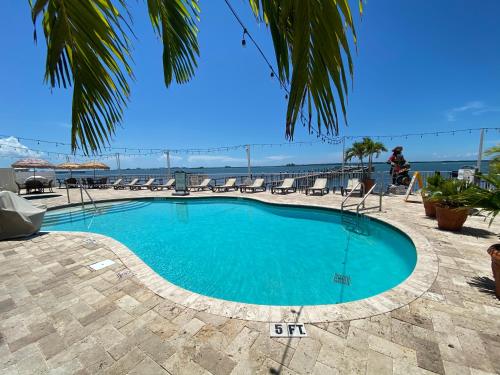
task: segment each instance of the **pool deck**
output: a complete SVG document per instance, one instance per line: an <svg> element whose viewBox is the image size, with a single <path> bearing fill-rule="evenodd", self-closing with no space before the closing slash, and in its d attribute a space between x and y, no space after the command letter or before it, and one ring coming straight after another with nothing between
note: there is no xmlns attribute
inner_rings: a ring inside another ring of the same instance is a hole
<svg viewBox="0 0 500 375"><path fill-rule="evenodd" d="M438 231L435 221L425 218L419 197L412 197L412 202L404 203L401 197L385 197L382 212L369 211L369 215L397 224L418 239L419 257L422 245L429 261L421 270L429 275L414 281L422 290L413 290L407 302L400 298L396 306L383 299L354 309L359 315L326 316L302 309L279 315L278 320L318 321L306 324L308 338L269 338L269 321L277 320L270 311L262 317L247 311L236 319L234 313L195 304L196 298L165 290L161 280L125 247L113 240L100 236L78 233L48 233L25 240L0 242L0 373L5 374L94 374L312 374L500 374L500 302L490 291L491 270L487 247L498 240L499 226L496 222L489 229L482 217L469 217L461 234ZM339 208L342 197L330 194L323 197L309 197L299 193L276 197L268 193L245 194L266 202ZM91 190L94 200L140 197L170 197L170 192ZM32 201L52 207L66 204L65 190L54 189L60 196ZM99 271L91 271L88 265L104 259L113 259L117 264ZM206 192L190 194L194 196L241 196L240 192L217 194ZM75 189L71 191L71 202L78 202L81 194ZM373 196L366 205L376 202Z"/></svg>

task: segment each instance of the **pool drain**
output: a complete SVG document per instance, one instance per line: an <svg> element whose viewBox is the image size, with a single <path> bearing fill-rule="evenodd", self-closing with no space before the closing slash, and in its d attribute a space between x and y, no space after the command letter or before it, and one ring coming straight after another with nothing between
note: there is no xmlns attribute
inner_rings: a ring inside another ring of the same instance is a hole
<svg viewBox="0 0 500 375"><path fill-rule="evenodd" d="M334 282L340 284L349 286L351 283L351 278L350 276L341 274L335 273L334 278Z"/></svg>

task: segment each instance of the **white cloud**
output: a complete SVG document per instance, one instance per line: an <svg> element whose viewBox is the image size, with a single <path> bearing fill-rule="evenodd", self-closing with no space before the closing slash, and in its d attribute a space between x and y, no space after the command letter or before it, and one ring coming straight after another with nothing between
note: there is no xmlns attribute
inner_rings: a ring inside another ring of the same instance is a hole
<svg viewBox="0 0 500 375"><path fill-rule="evenodd" d="M283 161L292 158L292 156L288 155L273 155L265 157L265 159L273 161Z"/></svg>
<svg viewBox="0 0 500 375"><path fill-rule="evenodd" d="M461 113L466 112L474 111L474 113L485 110L487 108L485 104L481 101L471 101L462 106L453 108L447 111L446 113L446 117L449 122L453 122L457 120L456 119L457 115Z"/></svg>
<svg viewBox="0 0 500 375"><path fill-rule="evenodd" d="M469 113L475 116L479 116L484 114L491 113L500 112L500 107L490 106L485 103L481 101L472 101L467 103L462 106L453 108L445 112L446 117L449 122L455 122L459 114L464 113Z"/></svg>
<svg viewBox="0 0 500 375"><path fill-rule="evenodd" d="M483 115L481 114L489 113L500 112L500 107L486 107L484 108L483 108L473 112L473 115Z"/></svg>
<svg viewBox="0 0 500 375"><path fill-rule="evenodd" d="M18 138L12 137L5 138L0 138L0 156L3 157L21 158L24 157L37 157L40 155L36 152L31 150L26 146L19 142Z"/></svg>

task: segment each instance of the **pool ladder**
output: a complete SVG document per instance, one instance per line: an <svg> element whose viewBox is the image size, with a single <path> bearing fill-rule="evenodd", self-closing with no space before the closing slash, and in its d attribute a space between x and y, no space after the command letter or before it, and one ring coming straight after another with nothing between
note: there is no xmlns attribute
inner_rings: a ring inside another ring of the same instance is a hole
<svg viewBox="0 0 500 375"><path fill-rule="evenodd" d="M342 223L346 228L347 230L362 234L369 235L369 225L367 225L369 221L368 217L361 212L365 210L377 208L381 212L382 204L382 188L379 197L379 204L371 207L366 207L365 202L367 198L374 190L377 185L376 183L364 194L360 202L347 204L348 201L351 197L354 191L363 191L364 186L363 182L359 182L347 195L341 204L341 219ZM344 210L351 207L356 207L356 215L349 214L345 215Z"/></svg>

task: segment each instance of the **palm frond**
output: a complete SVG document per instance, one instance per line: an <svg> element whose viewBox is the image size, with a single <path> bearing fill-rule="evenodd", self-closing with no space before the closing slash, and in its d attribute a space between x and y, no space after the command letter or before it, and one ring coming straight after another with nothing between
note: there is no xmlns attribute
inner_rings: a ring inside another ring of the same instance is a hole
<svg viewBox="0 0 500 375"><path fill-rule="evenodd" d="M164 80L167 87L171 84L174 77L177 83L184 83L189 81L194 75L197 64L197 58L199 55L199 49L197 36L198 30L196 23L199 11L197 0L148 0L148 8L151 21L154 29L158 36L162 39L163 45L163 56Z"/></svg>
<svg viewBox="0 0 500 375"><path fill-rule="evenodd" d="M319 133L323 128L338 135L339 125L338 113L341 112L346 119L346 105L348 90L348 76L352 79L353 65L349 34L356 44L354 24L348 0L310 0L306 1L286 0L279 1L271 0L249 0L253 11L257 18L269 25L274 45L279 77L282 82L290 83L290 91L286 119L286 136L292 140L297 119L303 119L304 106L307 106L307 116L310 122L314 111L317 117L317 124Z"/></svg>
<svg viewBox="0 0 500 375"><path fill-rule="evenodd" d="M85 153L98 151L107 143L122 119L123 111L127 104L130 93L128 80L133 75L129 64L130 58L130 44L125 29L129 27L120 10L124 10L124 0L88 0L84 1L64 0L37 0L32 5L32 16L35 27L38 19L42 16L42 24L47 47L45 80L52 87L73 87L71 144L73 150L80 146Z"/></svg>
<svg viewBox="0 0 500 375"><path fill-rule="evenodd" d="M360 162L363 163L363 158L366 154L365 145L361 142L354 142L351 147L346 150L345 153L344 159L345 161L349 161L353 159L353 158L357 158L360 159Z"/></svg>

